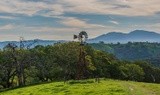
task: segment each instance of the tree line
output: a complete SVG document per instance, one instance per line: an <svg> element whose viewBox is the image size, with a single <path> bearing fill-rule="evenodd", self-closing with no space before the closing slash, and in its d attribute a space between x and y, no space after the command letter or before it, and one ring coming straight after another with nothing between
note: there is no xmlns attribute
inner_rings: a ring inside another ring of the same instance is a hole
<svg viewBox="0 0 160 95"><path fill-rule="evenodd" d="M3 50L0 51L0 89L16 87L27 85L44 82L53 81L64 81L72 79L76 79L77 70L76 66L79 58L79 47L80 49L79 43L75 42L70 42L66 43L58 43L54 45L46 46L37 46L31 49L20 48L11 44L6 46ZM152 65L144 61L123 61L118 59L112 54L98 50L93 49L91 46L87 45L85 47L84 45L86 63L87 65L86 71L87 73L85 78L91 78L100 77L116 79L125 80L139 81L148 82L160 83L160 68L152 66Z"/></svg>
<svg viewBox="0 0 160 95"><path fill-rule="evenodd" d="M119 43L119 42L115 44L109 43L111 44L105 44L104 42L100 42L98 43L94 43L90 44L93 48L107 52L109 52L113 54L118 58L124 60L132 60L130 61L139 60L145 60L156 66L160 66L160 43L156 43L144 42L130 42L123 44L124 43Z"/></svg>

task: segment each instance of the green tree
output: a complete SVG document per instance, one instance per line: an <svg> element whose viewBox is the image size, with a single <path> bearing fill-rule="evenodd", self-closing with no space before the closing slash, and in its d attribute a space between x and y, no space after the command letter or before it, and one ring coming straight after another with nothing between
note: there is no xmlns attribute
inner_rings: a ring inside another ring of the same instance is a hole
<svg viewBox="0 0 160 95"><path fill-rule="evenodd" d="M145 74L143 70L139 65L133 64L125 64L124 66L120 66L121 72L123 76L121 77L126 80L138 81L142 81L144 77L144 73Z"/></svg>

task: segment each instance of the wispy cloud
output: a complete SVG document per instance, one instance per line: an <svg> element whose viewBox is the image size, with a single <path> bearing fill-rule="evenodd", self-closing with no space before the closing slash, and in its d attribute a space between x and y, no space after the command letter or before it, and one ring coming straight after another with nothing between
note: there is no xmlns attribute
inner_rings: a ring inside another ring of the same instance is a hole
<svg viewBox="0 0 160 95"><path fill-rule="evenodd" d="M113 24L119 25L119 22L115 21L111 20L113 21L108 21Z"/></svg>
<svg viewBox="0 0 160 95"><path fill-rule="evenodd" d="M88 21L77 19L78 18L69 17L68 18L64 18L61 22L60 20L60 23L66 26L80 28L85 28L83 29L88 28L101 28L105 27L105 26L97 24L91 24L86 22Z"/></svg>
<svg viewBox="0 0 160 95"><path fill-rule="evenodd" d="M11 0L13 1L7 0L2 0L0 3L0 12L7 13L18 14L22 14L30 16L35 15L42 15L46 16L59 15L63 14L63 7L62 9L61 5L52 3L51 4L44 2L41 0L36 2L24 0Z"/></svg>
<svg viewBox="0 0 160 95"><path fill-rule="evenodd" d="M34 26L36 27L31 26L17 25L19 26L14 26L14 30L15 28L20 29L17 31L19 32L15 34L15 33L10 31L11 33L9 34L3 33L3 35L13 35L15 39L15 36L17 37L16 39L18 39L18 37L22 36L27 39L32 39L30 38L34 39L36 38L45 39L49 39L64 40L62 39L67 40L72 40L73 36L73 34L78 34L81 30L82 32L82 28L76 27L59 27L43 26L44 27L40 26ZM89 28L83 29L90 35L89 37L91 38L107 32L114 30L116 31L117 30L113 27L111 26L107 26L103 28ZM23 30L25 31L20 31ZM30 35L32 36L29 36ZM32 38L33 37L35 38Z"/></svg>
<svg viewBox="0 0 160 95"><path fill-rule="evenodd" d="M50 16L61 15L68 12L83 14L102 14L106 15L111 14L115 15L134 16L144 16L153 15L158 12L160 11L160 5L159 7L160 1L160 0L118 0L51 0L39 0L35 2L34 1L22 0L2 0L0 3L0 12L10 13L19 14L24 14L30 16L35 15Z"/></svg>
<svg viewBox="0 0 160 95"><path fill-rule="evenodd" d="M61 0L63 1L58 1L61 2L63 4L65 4L65 11L70 12L79 13L88 14L86 13L97 14L111 14L116 15L133 16L146 16L153 15L157 12L159 11L160 7L159 5L160 1L158 0L148 0L150 1L142 0Z"/></svg>
<svg viewBox="0 0 160 95"><path fill-rule="evenodd" d="M82 30L86 30L89 34L91 38L92 37L112 31L121 31L126 32L136 29L141 29L157 31L159 30L160 24L155 22L159 20L159 16L160 8L160 0L0 0L0 20L2 20L0 28L0 35L9 35L13 34L14 38L22 35L27 38L47 38L47 37L51 39L52 37L58 39L64 38L65 39L72 39L72 35ZM13 21L12 19L18 18L19 17L21 18ZM34 27L33 25L38 25L38 27ZM141 19L142 15L144 19ZM150 17L150 20L146 19ZM132 27L131 25L137 25Z"/></svg>
<svg viewBox="0 0 160 95"><path fill-rule="evenodd" d="M0 30L9 30L14 28L14 25L10 24L8 24L6 25L0 26Z"/></svg>
<svg viewBox="0 0 160 95"><path fill-rule="evenodd" d="M11 16L0 16L0 19L15 19L15 17Z"/></svg>
<svg viewBox="0 0 160 95"><path fill-rule="evenodd" d="M151 23L149 24L138 25L134 25L130 28L135 29L139 29L152 31L159 32L160 34L160 30L159 26L160 28L160 23Z"/></svg>

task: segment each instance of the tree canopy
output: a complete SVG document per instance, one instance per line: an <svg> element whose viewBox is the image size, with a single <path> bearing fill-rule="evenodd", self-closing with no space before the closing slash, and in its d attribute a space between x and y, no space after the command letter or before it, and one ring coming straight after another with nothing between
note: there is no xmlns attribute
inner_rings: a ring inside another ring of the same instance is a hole
<svg viewBox="0 0 160 95"><path fill-rule="evenodd" d="M0 86L2 86L2 88L9 88L18 86L22 86L37 83L58 80L58 81L63 80L76 79L76 76L77 68L76 68L79 57L79 43L75 42L69 42L67 43L58 43L54 45L50 46L36 46L35 48L29 49L21 49L17 47L12 48L10 47L5 48L5 49L0 51ZM146 62L140 61L136 61L132 62L128 61L124 61L120 60L117 58L112 54L98 50L94 49L89 45L85 45L84 48L85 53L85 57L87 65L86 72L87 70L87 78L103 77L108 78L118 79L125 80L141 81L148 82L153 82L160 83L160 78L159 74L160 72L160 68L155 67Z"/></svg>

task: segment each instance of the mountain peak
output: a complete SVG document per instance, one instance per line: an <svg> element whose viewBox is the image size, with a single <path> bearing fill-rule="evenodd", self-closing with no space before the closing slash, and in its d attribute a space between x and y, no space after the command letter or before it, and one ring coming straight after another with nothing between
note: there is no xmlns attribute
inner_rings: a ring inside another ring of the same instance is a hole
<svg viewBox="0 0 160 95"><path fill-rule="evenodd" d="M146 34L150 33L154 34L158 34L159 33L149 31L143 30L135 30L129 33L130 34Z"/></svg>
<svg viewBox="0 0 160 95"><path fill-rule="evenodd" d="M148 42L146 41L151 42L160 42L160 34L157 34L159 33L143 30L133 30L135 31L131 31L130 33L114 32L111 32L104 35L99 36L93 39L89 40L89 42L93 43L97 43L101 41L105 42L106 43L115 43L119 42L122 43L126 43L130 41L133 42Z"/></svg>

